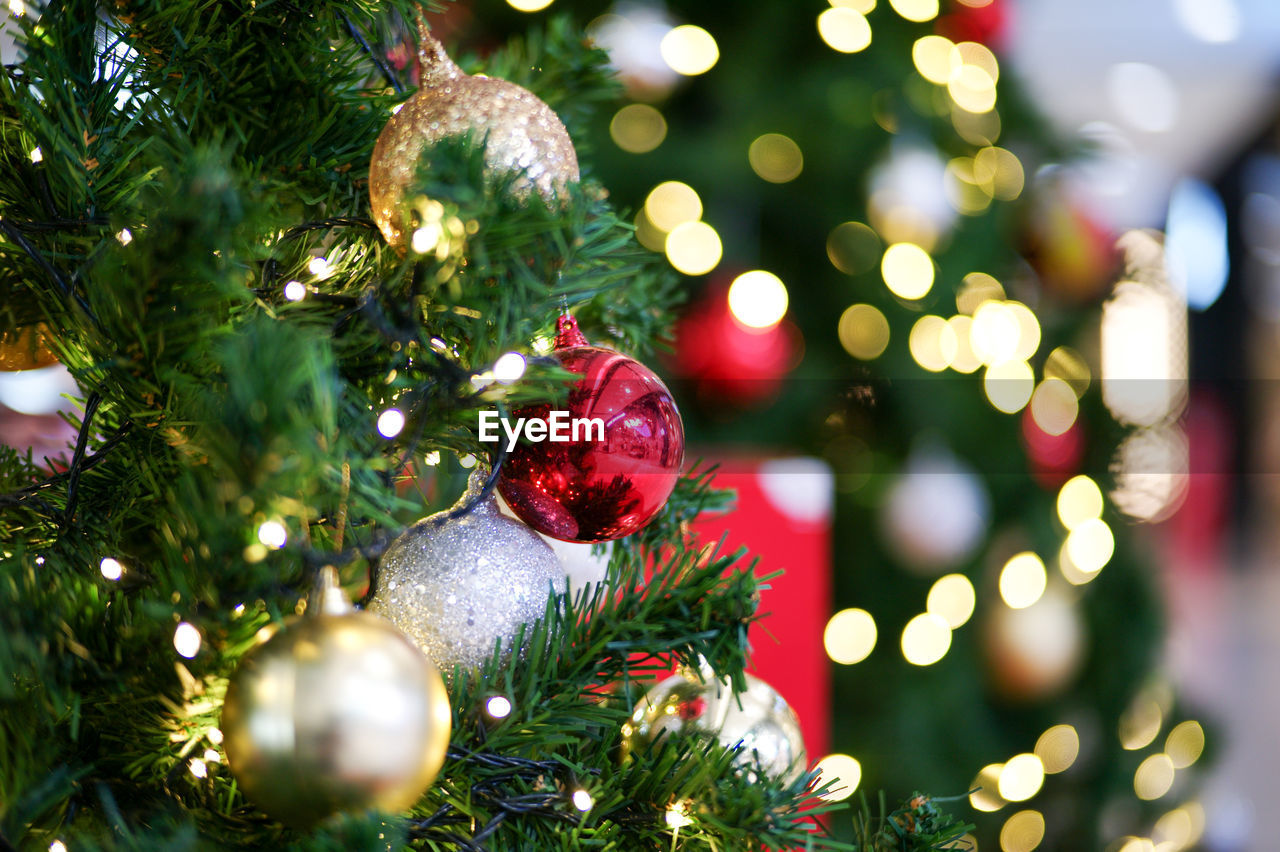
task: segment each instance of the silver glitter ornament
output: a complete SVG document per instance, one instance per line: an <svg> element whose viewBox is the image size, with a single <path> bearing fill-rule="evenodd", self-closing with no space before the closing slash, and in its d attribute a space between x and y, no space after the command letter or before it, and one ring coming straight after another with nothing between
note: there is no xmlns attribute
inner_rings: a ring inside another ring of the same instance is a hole
<svg viewBox="0 0 1280 852"><path fill-rule="evenodd" d="M493 493L466 514L451 519L452 508L418 522L393 542L382 557L376 591L367 609L389 620L411 638L449 679L455 666L471 670L489 660L499 639L505 651L512 650L519 627L542 619L551 594L564 588L565 575L554 553L531 528L500 513ZM486 475L476 471L458 506L464 505L480 492Z"/></svg>
<svg viewBox="0 0 1280 852"><path fill-rule="evenodd" d="M405 190L412 183L423 149L446 138L472 133L477 143L484 139L486 169L494 174L519 173L512 189L520 198L535 190L550 203L563 196L569 184L579 180L579 169L573 143L559 118L544 102L522 87L501 79L464 74L429 33L424 20L420 16L418 56L420 88L387 123L377 139L370 164L369 181L373 217L389 244L402 248L406 243L406 229L411 226L401 207Z"/></svg>
<svg viewBox="0 0 1280 852"><path fill-rule="evenodd" d="M671 676L652 687L636 705L631 719L623 728L623 757L647 747L660 736L697 734L712 735L726 748L739 748L737 763L749 772L759 771L787 782L796 781L806 770L806 754L798 718L793 710L776 690L765 681L747 674L745 691L734 693L728 681L701 680L691 671Z"/></svg>

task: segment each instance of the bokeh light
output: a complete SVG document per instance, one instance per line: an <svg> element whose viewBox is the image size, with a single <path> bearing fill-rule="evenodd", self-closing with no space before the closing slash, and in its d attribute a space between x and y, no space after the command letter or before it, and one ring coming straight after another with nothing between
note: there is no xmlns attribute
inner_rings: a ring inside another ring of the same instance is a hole
<svg viewBox="0 0 1280 852"><path fill-rule="evenodd" d="M1011 802L1024 801L1034 796L1042 787L1045 775L1044 767L1039 757L1031 753L1024 753L1015 756L1005 763L996 785L1001 797Z"/></svg>
<svg viewBox="0 0 1280 852"><path fill-rule="evenodd" d="M1074 764L1079 754L1080 740L1077 730L1070 724L1059 724L1049 728L1039 737L1033 750L1035 754L1041 760L1045 774L1054 774L1066 771Z"/></svg>
<svg viewBox="0 0 1280 852"><path fill-rule="evenodd" d="M933 19L939 14L939 5L938 0L890 0L890 6L902 17L909 21L918 22L925 22Z"/></svg>
<svg viewBox="0 0 1280 852"><path fill-rule="evenodd" d="M901 645L905 659L913 665L926 666L936 663L945 656L951 645L951 630L946 621L939 616L928 613L922 613L912 618L905 627L902 634Z"/></svg>
<svg viewBox="0 0 1280 852"><path fill-rule="evenodd" d="M1024 361L1008 361L988 367L984 374L984 391L991 404L998 410L1011 414L1021 410L1029 401L1035 387L1034 374L1030 366Z"/></svg>
<svg viewBox="0 0 1280 852"><path fill-rule="evenodd" d="M722 245L718 234L711 226L703 222L684 222L671 230L665 241L665 250L668 260L678 271L690 276L706 274L717 266L722 256Z"/></svg>
<svg viewBox="0 0 1280 852"><path fill-rule="evenodd" d="M1205 733L1201 724L1193 720L1188 720L1180 723L1172 729L1166 739L1165 750L1175 768L1182 769L1193 765L1201 756L1205 747Z"/></svg>
<svg viewBox="0 0 1280 852"><path fill-rule="evenodd" d="M1045 836L1045 822L1041 813L1035 810L1025 810L1014 814L1005 822L1000 831L1000 843L1002 852L1031 852L1039 846Z"/></svg>
<svg viewBox="0 0 1280 852"><path fill-rule="evenodd" d="M1041 598L1047 586L1047 572L1043 562L1037 554L1028 551L1020 553L1010 558L1003 567L999 577L999 591L1005 604L1014 609L1021 609L1031 606Z"/></svg>
<svg viewBox="0 0 1280 852"><path fill-rule="evenodd" d="M1044 378L1057 378L1071 386L1077 397L1082 397L1091 383L1091 371L1083 356L1069 347L1062 346L1050 351L1043 368Z"/></svg>
<svg viewBox="0 0 1280 852"><path fill-rule="evenodd" d="M1066 552L1073 565L1081 571L1088 574L1096 574L1109 562L1114 552L1114 535L1105 521L1096 518L1082 521L1071 530L1066 541Z"/></svg>
<svg viewBox="0 0 1280 852"><path fill-rule="evenodd" d="M1086 475L1077 475L1063 484L1059 492L1056 503L1058 516L1066 530L1072 530L1085 521L1100 518L1104 507L1104 499L1100 488L1093 479Z"/></svg>
<svg viewBox="0 0 1280 852"><path fill-rule="evenodd" d="M1031 310L1023 303L1013 300L1005 301L1006 307L1012 316L1018 327L1018 336L1013 355L1016 360L1029 360L1038 350L1041 340L1041 330L1039 320Z"/></svg>
<svg viewBox="0 0 1280 852"><path fill-rule="evenodd" d="M983 812L994 812L1005 806L1008 802L1001 797L998 791L998 780L1004 765L1000 763L992 763L982 768L969 786L973 791L969 797L971 806L976 810Z"/></svg>
<svg viewBox="0 0 1280 852"><path fill-rule="evenodd" d="M871 360L880 356L888 345L890 338L890 325L882 312L874 306L867 304L855 304L846 309L842 314L838 323L838 337L843 348L851 355L862 360Z"/></svg>
<svg viewBox="0 0 1280 852"><path fill-rule="evenodd" d="M1017 199L1024 188L1025 176L1021 162L1013 153L1003 148L992 146L988 146L978 150L973 159L973 172L979 186L993 198L1006 201Z"/></svg>
<svg viewBox="0 0 1280 852"><path fill-rule="evenodd" d="M649 220L658 230L669 233L682 223L699 221L703 212L703 206L700 198L695 190L686 184L678 181L666 181L655 186L646 197L644 211Z"/></svg>
<svg viewBox="0 0 1280 852"><path fill-rule="evenodd" d="M935 581L927 596L926 611L943 619L953 630L962 626L972 617L976 603L976 593L970 580L962 574L948 574Z"/></svg>
<svg viewBox="0 0 1280 852"><path fill-rule="evenodd" d="M972 316L980 306L989 301L994 302L1002 302L1005 298L1005 292L999 281L989 274L981 272L972 272L964 276L961 286L956 295L956 301L957 311L961 314Z"/></svg>
<svg viewBox="0 0 1280 852"><path fill-rule="evenodd" d="M1063 434L1075 423L1079 409L1077 397L1069 385L1058 379L1047 379L1037 386L1032 396L1030 408L1034 422L1039 429L1049 435L1057 436Z"/></svg>
<svg viewBox="0 0 1280 852"><path fill-rule="evenodd" d="M673 70L682 75L693 76L705 73L715 65L719 57L718 46L713 36L703 28L693 25L683 25L672 28L661 40L660 49L663 59Z"/></svg>
<svg viewBox="0 0 1280 852"><path fill-rule="evenodd" d="M865 610L857 608L848 608L834 614L828 622L824 631L824 647L830 659L842 665L852 665L864 660L874 649L877 639L877 630L873 617Z"/></svg>
<svg viewBox="0 0 1280 852"><path fill-rule="evenodd" d="M954 43L948 38L938 35L927 35L916 40L912 49L912 59L917 71L929 82L940 85L946 85L953 70L953 61L956 55Z"/></svg>
<svg viewBox="0 0 1280 852"><path fill-rule="evenodd" d="M1127 708L1120 718L1118 736L1123 749L1133 751L1143 749L1152 743L1158 735L1163 724L1163 712L1159 703L1145 694L1140 696Z"/></svg>
<svg viewBox="0 0 1280 852"><path fill-rule="evenodd" d="M1199 840L1199 834L1191 809L1184 806L1173 809L1161 816L1155 824L1152 833L1152 840L1159 845L1160 852L1173 852L1190 847Z"/></svg>
<svg viewBox="0 0 1280 852"><path fill-rule="evenodd" d="M749 164L757 176L771 183L787 183L800 175L803 169L803 155L798 145L789 137L776 133L766 133L753 140L748 149Z"/></svg>
<svg viewBox="0 0 1280 852"><path fill-rule="evenodd" d="M857 790L862 774L860 763L850 755L835 753L822 758L814 767L819 773L817 785L831 783L832 787L829 791L819 797L828 801L841 801L848 798Z"/></svg>
<svg viewBox="0 0 1280 852"><path fill-rule="evenodd" d="M982 364L973 350L971 343L972 323L971 317L959 314L949 318L947 322L955 335L956 343L956 351L954 356L951 360L950 367L960 373L967 374L975 372Z"/></svg>
<svg viewBox="0 0 1280 852"><path fill-rule="evenodd" d="M734 318L749 328L768 329L778 324L785 315L788 305L788 293L784 284L776 275L764 270L753 270L741 274L732 282L727 295L729 308Z"/></svg>
<svg viewBox="0 0 1280 852"><path fill-rule="evenodd" d="M935 272L932 259L924 249L912 243L895 243L886 249L881 261L881 271L883 279L891 292L903 299L918 300L927 294L933 285Z"/></svg>
<svg viewBox="0 0 1280 852"><path fill-rule="evenodd" d="M924 369L931 372L942 372L952 363L958 348L954 331L947 321L935 315L926 315L917 320L913 325L908 338L909 349L914 360Z"/></svg>
<svg viewBox="0 0 1280 852"><path fill-rule="evenodd" d="M873 229L861 222L851 221L838 225L829 233L826 244L829 259L835 267L846 274L853 275L867 271L875 267L882 254L881 241Z"/></svg>
<svg viewBox="0 0 1280 852"><path fill-rule="evenodd" d="M647 104L637 104L625 105L614 115L610 123L610 135L619 148L629 153L641 154L654 150L665 140L668 128L665 118L657 109Z"/></svg>
<svg viewBox="0 0 1280 852"><path fill-rule="evenodd" d="M982 364L997 365L1010 361L1018 350L1021 327L1017 316L1006 302L986 301L979 305L974 312L970 329L970 344L975 355Z"/></svg>
<svg viewBox="0 0 1280 852"><path fill-rule="evenodd" d="M660 253L664 251L667 232L657 227L652 221L643 207L637 213L635 218L636 236L638 242L643 246L651 251Z"/></svg>
<svg viewBox="0 0 1280 852"><path fill-rule="evenodd" d="M980 114L992 111L996 102L996 94L995 81L985 69L975 65L963 64L953 70L947 85L948 92L957 106L970 113Z"/></svg>
<svg viewBox="0 0 1280 852"><path fill-rule="evenodd" d="M843 5L826 9L817 17L817 26L820 37L830 48L843 53L854 53L863 50L870 45L872 38L872 30L865 16L857 10Z"/></svg>
<svg viewBox="0 0 1280 852"><path fill-rule="evenodd" d="M868 14L876 8L877 4L877 0L829 0L830 5L834 7L839 7L850 8L864 15Z"/></svg>
<svg viewBox="0 0 1280 852"><path fill-rule="evenodd" d="M1167 794L1172 786L1176 774L1174 765L1167 754L1159 753L1145 758L1134 773L1134 790L1138 798L1148 801L1158 799Z"/></svg>

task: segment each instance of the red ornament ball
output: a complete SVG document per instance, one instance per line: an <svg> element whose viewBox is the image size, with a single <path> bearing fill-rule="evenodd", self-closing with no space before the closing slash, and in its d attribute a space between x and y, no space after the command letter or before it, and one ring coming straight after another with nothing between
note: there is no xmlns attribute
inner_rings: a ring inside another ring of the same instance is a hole
<svg viewBox="0 0 1280 852"><path fill-rule="evenodd" d="M549 420L553 410L567 412L570 424L598 420L603 424L603 437L597 426L584 426L567 441L520 442L504 463L497 488L516 516L540 533L568 542L597 542L621 538L643 527L660 511L675 486L683 459L684 437L682 421L672 395L661 379L644 365L616 351L588 345L572 316L559 318L555 355L566 369L581 376L562 409L545 404L518 409L512 416Z"/></svg>

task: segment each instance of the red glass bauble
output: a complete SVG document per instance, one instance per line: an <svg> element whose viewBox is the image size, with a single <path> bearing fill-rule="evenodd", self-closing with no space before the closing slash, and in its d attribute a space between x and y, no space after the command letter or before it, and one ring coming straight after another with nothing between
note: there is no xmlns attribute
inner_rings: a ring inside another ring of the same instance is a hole
<svg viewBox="0 0 1280 852"><path fill-rule="evenodd" d="M574 441L519 442L503 465L498 488L514 513L535 530L563 541L596 542L621 538L641 528L659 512L674 488L683 459L684 443L683 424L673 397L661 379L644 365L616 351L588 345L571 316L559 318L555 355L566 369L581 376L564 404L553 409L567 411L569 423L598 419L603 422L603 440L598 429L582 428ZM528 406L513 413L512 418L550 419L553 405Z"/></svg>

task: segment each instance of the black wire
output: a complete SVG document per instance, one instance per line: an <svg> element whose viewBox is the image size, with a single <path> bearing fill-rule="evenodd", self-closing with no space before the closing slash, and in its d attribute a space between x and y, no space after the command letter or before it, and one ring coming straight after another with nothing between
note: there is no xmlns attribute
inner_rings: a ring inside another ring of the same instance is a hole
<svg viewBox="0 0 1280 852"><path fill-rule="evenodd" d="M102 400L101 395L95 389L86 400L85 409L72 458L68 470L67 500L63 515L63 529L70 525L79 494L78 487L83 468L88 440L94 415Z"/></svg>
<svg viewBox="0 0 1280 852"><path fill-rule="evenodd" d="M374 50L368 41L355 25L346 13L340 13L350 35L364 51L382 74L390 86L400 95L404 94L404 88L394 71L382 56Z"/></svg>
<svg viewBox="0 0 1280 852"><path fill-rule="evenodd" d="M69 471L61 471L39 482L0 496L0 505L14 505L33 499L45 511L52 512L47 502L37 497L39 492L47 490L69 476ZM94 468L105 459L107 453L124 439L132 426L132 422L124 422L114 434L101 444L93 454L85 457L79 468L82 473Z"/></svg>
<svg viewBox="0 0 1280 852"><path fill-rule="evenodd" d="M95 326L100 326L86 300L62 276L26 238L11 221L0 218L0 229L10 240L16 244L35 261L67 298L73 299Z"/></svg>
<svg viewBox="0 0 1280 852"><path fill-rule="evenodd" d="M361 227L371 230L377 230L377 225L372 219L365 217L333 217L325 219L304 222L287 230L281 239L292 239L310 231L328 229L338 227Z"/></svg>

